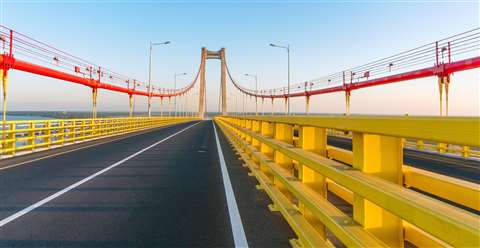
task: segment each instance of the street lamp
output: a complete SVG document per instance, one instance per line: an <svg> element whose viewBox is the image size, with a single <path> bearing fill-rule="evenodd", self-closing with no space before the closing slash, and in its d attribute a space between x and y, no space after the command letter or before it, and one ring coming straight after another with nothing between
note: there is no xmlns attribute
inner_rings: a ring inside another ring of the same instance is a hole
<svg viewBox="0 0 480 248"><path fill-rule="evenodd" d="M255 79L255 115L258 115L258 103L257 99L258 89L258 76L255 74L250 74L246 73L248 74L244 74L245 76L250 77L254 77Z"/></svg>
<svg viewBox="0 0 480 248"><path fill-rule="evenodd" d="M287 53L288 67L288 82L287 99L288 104L287 109L287 115L290 115L290 103L289 99L290 95L290 47L288 43L287 46L282 46L274 44L271 43L270 46L280 48L286 49Z"/></svg>
<svg viewBox="0 0 480 248"><path fill-rule="evenodd" d="M170 41L162 42L151 42L150 40L149 53L149 68L148 87L148 116L151 117L151 72L152 56L152 52L153 46L162 45L166 45L170 44Z"/></svg>
<svg viewBox="0 0 480 248"><path fill-rule="evenodd" d="M176 92L177 78L179 76L187 75L187 73L176 73L174 76L174 89ZM176 102L177 96L175 96L174 99L174 105L175 117L177 117L177 100Z"/></svg>

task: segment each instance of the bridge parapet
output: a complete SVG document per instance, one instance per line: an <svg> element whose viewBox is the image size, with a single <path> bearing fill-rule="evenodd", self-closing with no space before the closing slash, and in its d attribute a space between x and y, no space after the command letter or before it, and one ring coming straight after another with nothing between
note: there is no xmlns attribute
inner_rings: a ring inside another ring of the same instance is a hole
<svg viewBox="0 0 480 248"><path fill-rule="evenodd" d="M0 154L4 157L9 157L21 154L49 149L57 147L110 136L118 135L174 124L200 119L195 117L126 117L124 118L99 118L77 119L37 120L7 121L3 126L6 128L0 132L0 137L5 137L1 143Z"/></svg>
<svg viewBox="0 0 480 248"><path fill-rule="evenodd" d="M331 233L346 246L360 246L373 247L386 246L403 247L405 240L417 246L480 246L480 219L478 215L413 190L416 189L476 211L480 210L480 188L477 184L410 167L403 164L404 139L427 140L443 144L480 147L480 118L348 116L305 117L249 116L243 117L223 116L215 119L260 183L274 203L271 209L280 211L300 238L291 242L305 246L318 247L330 241L326 233ZM327 130L351 131L353 151L349 151L333 148L327 145ZM327 193L333 193L352 206L352 216L341 211L327 199Z"/></svg>

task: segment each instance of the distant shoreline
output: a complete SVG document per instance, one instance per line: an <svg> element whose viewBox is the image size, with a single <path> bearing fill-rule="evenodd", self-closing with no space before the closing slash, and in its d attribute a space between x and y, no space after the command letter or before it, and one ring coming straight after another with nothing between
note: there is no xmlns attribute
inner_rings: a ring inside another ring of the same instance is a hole
<svg viewBox="0 0 480 248"><path fill-rule="evenodd" d="M76 118L80 119L87 118L91 118L93 114L89 111L7 111L7 120L33 120L37 119L41 120L48 119L72 119ZM97 117L101 118L118 117L128 117L128 112L112 111L97 112ZM310 113L310 116L344 116L344 114L340 113ZM356 114L351 114L351 116L377 116L381 117L390 116L394 116L398 117L400 115L390 115ZM140 117L144 117L148 116L147 112L137 112L133 116ZM221 113L215 112L207 112L206 115L208 117L213 117ZM152 112L153 117L160 117L160 112ZM276 112L274 116L283 116L285 113ZM242 113L228 113L231 115L236 116L234 115L242 116ZM292 113L292 116L304 115L304 113ZM169 113L163 112L163 116L167 117ZM249 115L255 115L254 111L246 114ZM431 117L437 115L420 115L422 116ZM272 112L267 112L269 113L265 113L266 116L270 116ZM472 117L470 116L451 116L454 117ZM259 113L259 117L263 114ZM411 115L417 117L421 116Z"/></svg>

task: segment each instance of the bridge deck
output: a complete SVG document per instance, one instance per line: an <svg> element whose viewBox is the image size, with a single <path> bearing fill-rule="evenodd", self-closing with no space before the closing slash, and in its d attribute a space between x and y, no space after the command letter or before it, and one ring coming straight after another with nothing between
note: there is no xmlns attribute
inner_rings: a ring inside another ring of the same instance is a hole
<svg viewBox="0 0 480 248"><path fill-rule="evenodd" d="M32 162L0 171L0 246L34 245L39 246L98 246L107 247L130 246L134 247L191 246L233 246L234 242L212 122L204 121L181 132L177 133L194 123L181 124L160 129L119 140ZM219 136L243 226L249 245L277 247L289 246L288 239L295 236L279 213L270 212L266 206L271 202L263 192L255 189L255 179L249 176L226 142L220 131ZM147 149L141 150L172 135L176 135ZM72 185L83 180L81 185Z"/></svg>
<svg viewBox="0 0 480 248"><path fill-rule="evenodd" d="M213 124L210 120L197 123L186 123L138 133L117 139L110 138L72 146L74 150L68 152L68 147L37 153L0 162L0 247L21 246L94 246L109 247L128 246L132 247L187 246L231 246L235 245L234 234L230 218L232 210L227 201ZM264 192L256 189L256 179L247 175L247 171L230 147L222 133L218 131L219 140L243 228L242 232L250 246L283 247L289 246L288 240L296 236L278 212L270 212L266 206L271 202ZM422 152L413 154L406 151L404 160L411 165L450 175L450 169L456 167L455 177L475 181L475 176L470 175L472 166L459 159L439 160L432 155ZM351 206L329 193L328 199L351 216ZM331 137L328 144L351 150L350 140Z"/></svg>

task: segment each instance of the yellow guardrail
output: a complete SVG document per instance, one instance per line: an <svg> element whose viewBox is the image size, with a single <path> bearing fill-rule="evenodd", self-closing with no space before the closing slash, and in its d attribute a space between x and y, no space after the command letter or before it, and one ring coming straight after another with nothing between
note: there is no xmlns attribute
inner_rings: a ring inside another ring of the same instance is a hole
<svg viewBox="0 0 480 248"><path fill-rule="evenodd" d="M291 241L292 245L310 247L331 246L337 242L349 247L403 247L406 241L418 247L446 246L467 247L480 247L480 220L479 215L410 189L415 188L478 211L480 207L480 185L403 165L403 139L429 140L441 143L480 147L480 118L378 117L361 116L351 117L272 117L254 116L240 117L222 116L214 119L232 143L260 184L258 188L263 188L273 201L271 209L280 211L299 238ZM327 146L327 129L351 131L353 152ZM353 214L342 212L327 196L327 192L336 195L352 206ZM297 141L294 136L294 129L299 131Z"/></svg>
<svg viewBox="0 0 480 248"><path fill-rule="evenodd" d="M422 140L406 139L404 142L404 147L417 150L424 151L429 151L444 154L448 154L457 155L461 156L465 158L469 158L470 157L480 159L480 147L475 147L460 145L455 145ZM329 129L327 132L329 136L350 139L352 138L352 133L350 132L341 131Z"/></svg>
<svg viewBox="0 0 480 248"><path fill-rule="evenodd" d="M116 135L178 123L195 120L199 118L189 118L141 117L127 117L125 118L107 118L85 119L68 119L46 120L8 121L4 124L4 129L0 133L1 143L0 154L4 157L12 156L29 152L38 151L94 139L104 137Z"/></svg>

